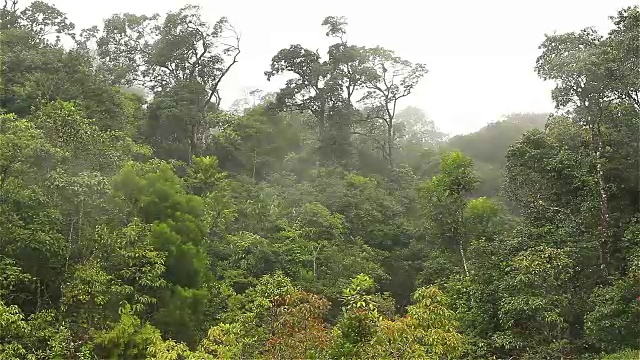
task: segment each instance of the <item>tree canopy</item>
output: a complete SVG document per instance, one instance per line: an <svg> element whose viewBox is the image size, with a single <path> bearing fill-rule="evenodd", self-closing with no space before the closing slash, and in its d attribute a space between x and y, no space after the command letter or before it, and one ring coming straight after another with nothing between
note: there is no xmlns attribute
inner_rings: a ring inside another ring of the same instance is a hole
<svg viewBox="0 0 640 360"><path fill-rule="evenodd" d="M612 31L603 35L591 28L544 37L533 71L555 85L551 95L557 108L552 114L512 114L473 133L447 138L421 108L406 106L405 99L430 76L426 65L379 46L368 47L350 42L345 17L328 15L321 24L331 45L321 51L297 43L279 50L265 67L265 78L289 77L274 95L253 89L230 109L221 107L221 90L242 55L239 33L224 16L209 24L199 6L188 5L161 15L113 14L96 26L79 30L61 10L43 1L5 1L0 13L0 359L636 359L640 354L640 8L630 6L611 17Z"/></svg>

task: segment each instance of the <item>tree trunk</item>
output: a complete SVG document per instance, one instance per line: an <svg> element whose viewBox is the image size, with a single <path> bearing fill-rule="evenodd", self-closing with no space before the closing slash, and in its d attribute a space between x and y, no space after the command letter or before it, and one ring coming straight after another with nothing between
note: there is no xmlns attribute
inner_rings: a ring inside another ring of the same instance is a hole
<svg viewBox="0 0 640 360"><path fill-rule="evenodd" d="M467 266L466 256L464 250L464 240L462 234L463 231L461 231L464 225L464 205L462 205L459 209L457 213L457 217L458 221L455 232L455 235L458 242L458 246L461 259L466 276L469 276L468 265Z"/></svg>
<svg viewBox="0 0 640 360"><path fill-rule="evenodd" d="M190 166L192 163L192 159L195 154L196 156L197 138L197 126L195 125L191 125L190 128L189 140L188 153L188 157L187 162Z"/></svg>
<svg viewBox="0 0 640 360"><path fill-rule="evenodd" d="M326 164L328 161L328 144L326 132L326 119L327 115L326 106L326 102L323 100L321 100L320 109L317 113L316 117L318 121L318 133L320 146L319 147L321 163Z"/></svg>
<svg viewBox="0 0 640 360"><path fill-rule="evenodd" d="M82 233L81 234L82 229L82 225L84 208L84 203L82 200L80 203L80 207L78 217L78 224L77 237L78 241L81 241Z"/></svg>
<svg viewBox="0 0 640 360"><path fill-rule="evenodd" d="M636 162L637 160L636 169L636 192L634 202L633 204L635 213L640 211L640 121L638 125L636 137ZM635 110L636 115L640 115L640 94L636 93L636 96L628 92L628 97L631 101Z"/></svg>
<svg viewBox="0 0 640 360"><path fill-rule="evenodd" d="M602 165L602 144L600 124L599 121L591 127L591 134L593 143L595 147L596 167L596 176L598 184L600 215L600 223L599 228L601 237L599 246L600 252L600 258L601 268L606 271L609 265L610 239L610 218L608 198Z"/></svg>
<svg viewBox="0 0 640 360"><path fill-rule="evenodd" d="M41 296L41 283L39 279L37 281L37 300L36 309L36 313L40 311L41 307L41 301L42 303Z"/></svg>
<svg viewBox="0 0 640 360"><path fill-rule="evenodd" d="M466 276L469 276L469 273L466 258L463 245L463 240L460 238L458 242L460 255L462 260L463 266L465 273Z"/></svg>
<svg viewBox="0 0 640 360"><path fill-rule="evenodd" d="M634 208L633 208L636 213L640 211L640 121L638 131L636 138L637 139L636 146L636 160L637 164L636 165L636 192L634 202L633 204ZM639 116L640 114L640 107L636 111Z"/></svg>
<svg viewBox="0 0 640 360"><path fill-rule="evenodd" d="M389 164L392 169L394 165L392 151L393 149L393 132L392 125L388 125L387 128L387 148Z"/></svg>
<svg viewBox="0 0 640 360"><path fill-rule="evenodd" d="M252 178L254 182L255 180L256 172L257 154L257 149L258 148L254 149L254 159L253 163Z"/></svg>

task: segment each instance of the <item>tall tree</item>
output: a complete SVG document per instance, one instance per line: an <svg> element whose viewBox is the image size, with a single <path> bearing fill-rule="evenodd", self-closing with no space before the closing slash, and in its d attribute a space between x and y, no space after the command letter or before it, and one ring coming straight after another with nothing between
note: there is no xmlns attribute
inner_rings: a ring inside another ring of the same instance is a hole
<svg viewBox="0 0 640 360"><path fill-rule="evenodd" d="M385 140L384 145L381 149L390 166L394 167L394 160L393 153L396 146L396 130L395 123L398 101L410 95L419 82L427 73L426 65L419 63L412 63L399 57L392 51L379 47L366 50L368 74L364 82L365 94L359 101L367 106L366 117L369 121L381 123L385 133Z"/></svg>
<svg viewBox="0 0 640 360"><path fill-rule="evenodd" d="M640 128L640 58L637 54L640 54L640 8L636 6L623 9L618 12L617 16L611 17L614 27L603 41L604 70L607 78L607 86L617 97L619 102L628 103L635 113L636 123L636 129ZM635 212L640 211L640 136L635 136L635 150L636 165L635 180L636 194L633 195Z"/></svg>
<svg viewBox="0 0 640 360"><path fill-rule="evenodd" d="M363 67L364 61L364 52L363 48L348 44L344 38L346 21L343 17L327 17L321 25L328 27L327 36L339 38L339 42L329 47L328 57L325 61L318 52L309 50L298 44L279 51L272 59L270 70L264 72L268 80L279 74L292 73L296 76L286 81L285 87L280 90L276 96L275 105L280 109L310 112L315 117L318 134L320 156L321 162L345 164L350 154L349 144L351 133L351 123L354 112L352 98L357 89L362 85L367 73Z"/></svg>
<svg viewBox="0 0 640 360"><path fill-rule="evenodd" d="M605 85L606 79L601 54L601 45L602 37L594 29L585 29L580 32L548 36L540 47L544 51L537 61L536 68L539 74L543 79L556 81L556 85L552 95L558 109L567 109L573 113L577 122L589 129L591 146L595 164L594 176L597 182L597 189L599 201L600 260L602 268L606 271L609 265L612 236L609 197L603 166L605 160L603 152L603 128L607 110L614 99L613 95Z"/></svg>
<svg viewBox="0 0 640 360"><path fill-rule="evenodd" d="M423 185L422 192L424 203L423 210L427 217L427 226L436 239L441 242L447 248L457 252L465 274L469 275L468 261L465 252L467 245L467 235L464 230L464 211L467 204L466 196L471 192L477 183L477 179L473 169L473 162L470 158L459 152L452 152L443 154L441 160L440 173L435 176Z"/></svg>
<svg viewBox="0 0 640 360"><path fill-rule="evenodd" d="M159 16L138 16L131 14L115 15L105 21L103 33L97 41L98 55L108 69L115 84L124 85L143 85L159 97L154 101L147 135L164 157L175 158L190 162L192 156L199 155L202 148L209 140L211 127L208 121L209 113L218 111L221 102L220 89L221 82L237 62L240 54L240 37L224 16L211 26L202 19L201 10L198 6L188 5L175 12L169 12L161 21ZM177 153L170 153L176 146L180 149ZM170 154L163 152L168 146Z"/></svg>

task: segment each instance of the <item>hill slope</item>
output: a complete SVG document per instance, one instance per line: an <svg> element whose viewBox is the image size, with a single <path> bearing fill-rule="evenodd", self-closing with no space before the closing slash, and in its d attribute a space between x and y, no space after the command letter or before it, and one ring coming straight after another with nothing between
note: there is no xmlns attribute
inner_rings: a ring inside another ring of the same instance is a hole
<svg viewBox="0 0 640 360"><path fill-rule="evenodd" d="M459 150L473 159L481 180L476 195L483 196L497 196L502 180L502 172L504 165L504 157L509 147L513 144L527 131L535 128L543 129L549 114L539 113L520 113L508 115L505 119L489 124L476 132L468 134L455 136L449 139L444 146L446 149Z"/></svg>

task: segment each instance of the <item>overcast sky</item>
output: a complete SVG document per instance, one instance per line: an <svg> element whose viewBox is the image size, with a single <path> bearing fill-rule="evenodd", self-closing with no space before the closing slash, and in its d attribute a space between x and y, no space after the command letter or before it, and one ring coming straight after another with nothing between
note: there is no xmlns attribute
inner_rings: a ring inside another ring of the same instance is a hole
<svg viewBox="0 0 640 360"><path fill-rule="evenodd" d="M370 46L379 45L396 51L398 55L412 61L425 63L430 72L413 94L402 103L401 107L411 105L421 107L442 131L453 134L475 131L487 123L513 112L546 112L554 110L550 97L551 85L538 79L533 68L545 33L573 31L592 25L604 33L610 29L609 17L625 6L640 4L640 0L422 0L367 1L363 0L328 0L303 2L298 0L194 0L190 1L176 0L50 0L81 28L97 24L113 13L128 12L142 14L161 13L178 8L188 3L201 5L206 18L213 22L221 16L227 16L241 34L242 59L223 84L223 105L228 105L252 87L274 92L281 85L267 82L263 74L268 67L271 58L279 49L298 43L312 49L324 49L327 43L321 23L326 15L344 16L348 18L348 40L354 44Z"/></svg>

